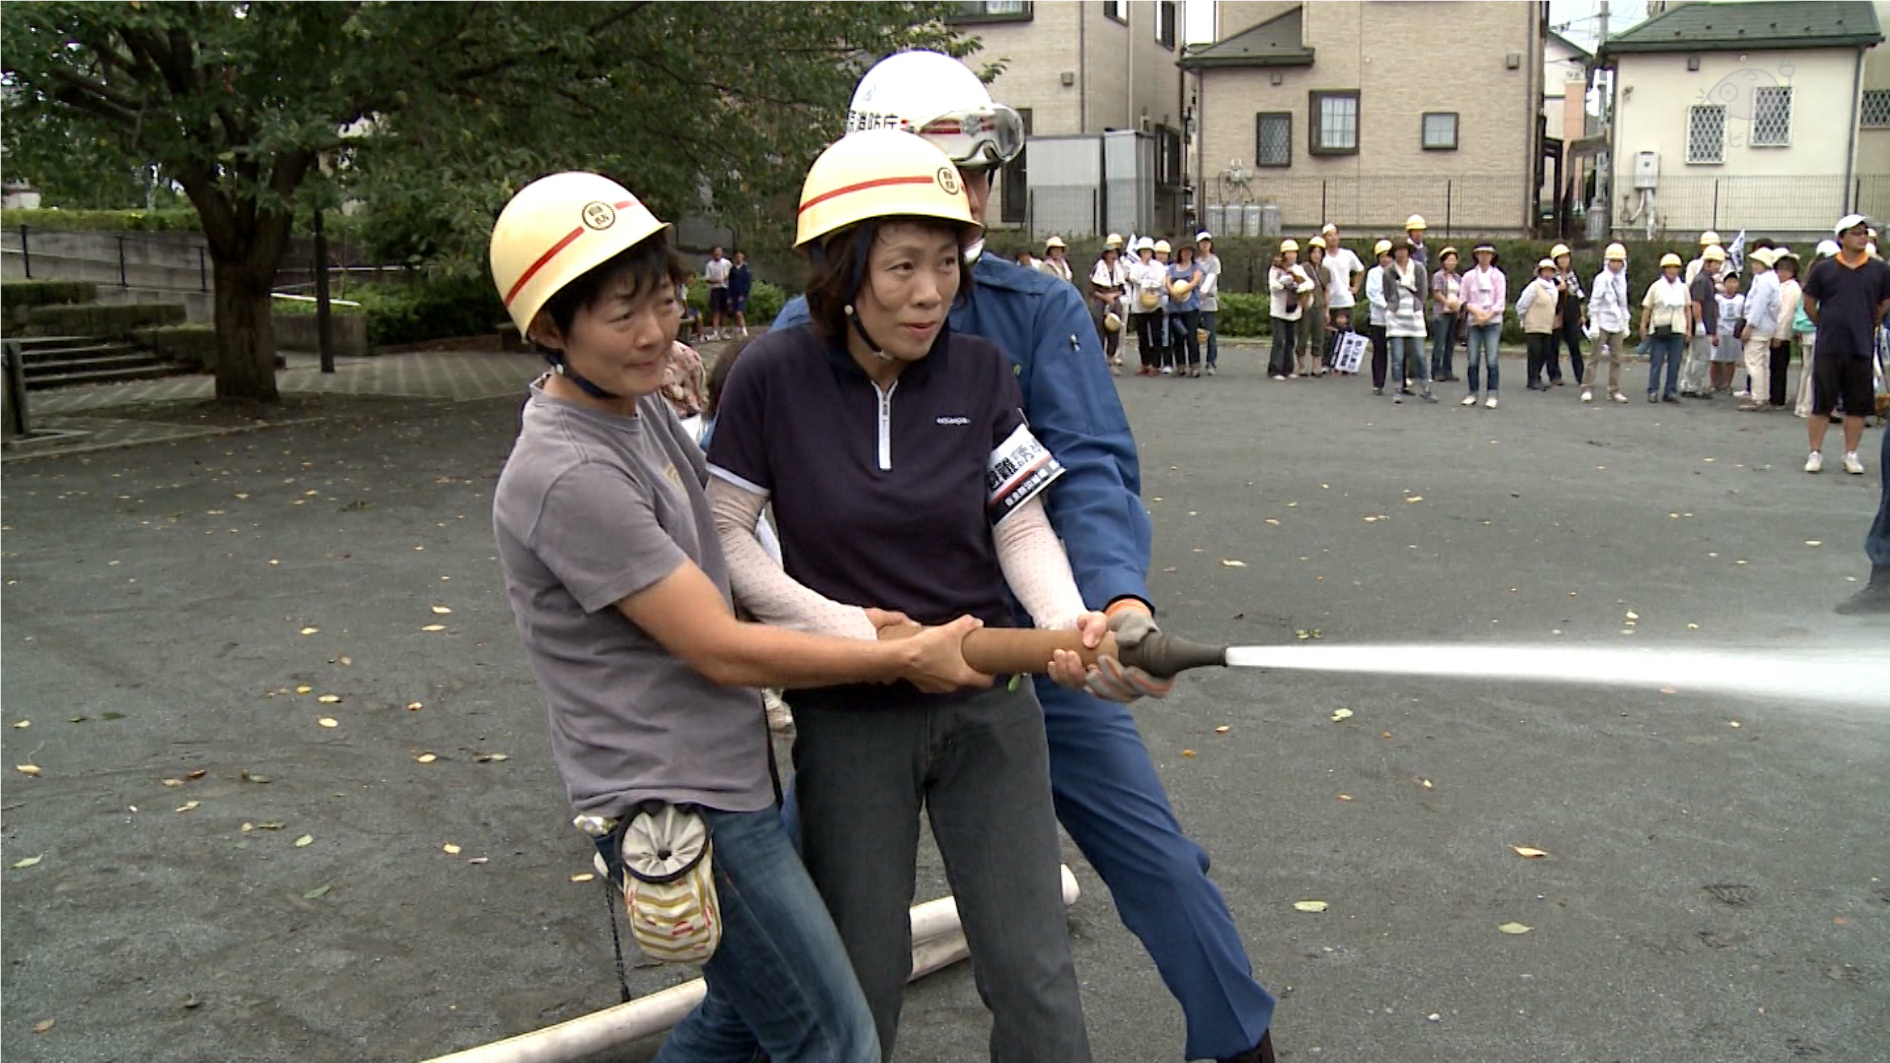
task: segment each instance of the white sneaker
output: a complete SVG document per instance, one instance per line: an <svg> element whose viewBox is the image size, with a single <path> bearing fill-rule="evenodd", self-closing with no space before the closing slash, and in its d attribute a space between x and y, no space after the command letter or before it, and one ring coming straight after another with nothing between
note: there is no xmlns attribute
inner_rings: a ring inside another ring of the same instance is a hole
<svg viewBox="0 0 1890 1063"><path fill-rule="evenodd" d="M1394 393L1392 400L1394 404L1402 404L1403 400L1403 395L1400 393Z"/></svg>
<svg viewBox="0 0 1890 1063"><path fill-rule="evenodd" d="M1161 375L1168 376L1173 375L1173 368L1169 366L1163 366L1161 369Z"/></svg>
<svg viewBox="0 0 1890 1063"><path fill-rule="evenodd" d="M1468 407L1476 405L1478 400L1476 394L1472 393L1465 396L1461 401L1460 405Z"/></svg>
<svg viewBox="0 0 1890 1063"><path fill-rule="evenodd" d="M747 327L743 326L740 331L741 338L748 338L750 334Z"/></svg>
<svg viewBox="0 0 1890 1063"><path fill-rule="evenodd" d="M1494 409L1498 408L1498 400L1495 395L1491 395L1486 401L1484 405L1489 409Z"/></svg>
<svg viewBox="0 0 1890 1063"><path fill-rule="evenodd" d="M1273 374L1270 379L1277 381L1283 381L1287 379L1286 376L1279 374Z"/></svg>
<svg viewBox="0 0 1890 1063"><path fill-rule="evenodd" d="M1811 452L1804 466L1804 472L1811 474L1815 474L1820 472L1823 466L1822 456L1821 452Z"/></svg>
<svg viewBox="0 0 1890 1063"><path fill-rule="evenodd" d="M1581 395L1580 401L1583 403L1593 403L1593 395L1592 390L1584 389Z"/></svg>
<svg viewBox="0 0 1890 1063"><path fill-rule="evenodd" d="M1844 453L1843 462L1843 468L1846 473L1854 475L1862 475L1866 469L1859 459L1857 453L1853 451Z"/></svg>
<svg viewBox="0 0 1890 1063"><path fill-rule="evenodd" d="M1612 401L1625 404L1629 402L1628 397L1623 393L1616 391L1611 394Z"/></svg>

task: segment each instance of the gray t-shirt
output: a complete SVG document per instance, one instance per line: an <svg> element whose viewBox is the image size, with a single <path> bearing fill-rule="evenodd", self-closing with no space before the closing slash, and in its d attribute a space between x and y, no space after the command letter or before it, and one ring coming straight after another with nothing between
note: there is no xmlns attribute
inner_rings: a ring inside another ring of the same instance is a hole
<svg viewBox="0 0 1890 1063"><path fill-rule="evenodd" d="M637 418L618 417L551 397L536 382L523 412L521 431L494 493L494 526L507 593L532 669L548 700L551 749L573 806L580 812L617 816L644 800L691 803L731 813L764 810L774 801L767 765L767 725L757 690L717 686L667 650L615 608L615 603L666 578L688 560L697 563L729 601L728 570L703 488L706 474L703 455L658 396L639 399Z"/></svg>

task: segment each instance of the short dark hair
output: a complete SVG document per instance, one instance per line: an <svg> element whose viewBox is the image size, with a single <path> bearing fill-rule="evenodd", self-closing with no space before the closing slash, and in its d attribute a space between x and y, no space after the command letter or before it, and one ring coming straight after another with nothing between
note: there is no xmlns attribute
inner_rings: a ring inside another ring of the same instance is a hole
<svg viewBox="0 0 1890 1063"><path fill-rule="evenodd" d="M938 231L950 231L955 239L961 234L958 226L936 218L899 216L878 219L850 226L830 235L815 249L814 262L805 293L810 323L817 335L830 342L840 342L846 331L846 309L853 301L866 273L866 258L881 229L890 225L910 224ZM960 259L960 286L952 304L955 309L970 295L970 270Z"/></svg>
<svg viewBox="0 0 1890 1063"><path fill-rule="evenodd" d="M684 282L685 268L669 241L669 230L663 229L597 265L550 296L542 306L561 335L567 335L578 311L592 306L622 283L629 281L631 299L640 298L666 284L672 288Z"/></svg>

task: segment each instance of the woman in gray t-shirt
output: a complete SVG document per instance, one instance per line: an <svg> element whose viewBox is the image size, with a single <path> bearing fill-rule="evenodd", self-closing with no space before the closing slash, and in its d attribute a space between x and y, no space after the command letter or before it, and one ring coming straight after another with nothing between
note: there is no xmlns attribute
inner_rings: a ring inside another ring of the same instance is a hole
<svg viewBox="0 0 1890 1063"><path fill-rule="evenodd" d="M499 291L520 331L544 352L554 371L533 383L517 440L494 493L494 525L507 592L528 658L548 701L552 754L581 821L597 840L614 882L623 880L618 838L632 815L655 806L673 806L698 815L709 831L720 944L702 966L712 999L740 1014L772 1059L879 1060L873 1021L840 940L779 819L759 686L909 681L932 691L990 682L966 666L957 647L976 620L963 617L901 643L860 642L740 623L732 614L726 567L704 492L704 460L660 395L679 317L675 286L681 275L664 226L624 188L600 175L564 172L527 185L508 205L492 231L491 261ZM686 1018L656 1057L662 1061L700 1059L709 1053Z"/></svg>

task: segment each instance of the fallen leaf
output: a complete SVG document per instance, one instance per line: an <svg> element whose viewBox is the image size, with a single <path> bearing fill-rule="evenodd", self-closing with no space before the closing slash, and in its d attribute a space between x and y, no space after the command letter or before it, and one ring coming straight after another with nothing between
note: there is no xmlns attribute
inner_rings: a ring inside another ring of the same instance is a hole
<svg viewBox="0 0 1890 1063"><path fill-rule="evenodd" d="M1734 720L1729 722L1729 728L1738 729L1742 727L1741 721Z"/></svg>
<svg viewBox="0 0 1890 1063"><path fill-rule="evenodd" d="M191 811L200 806L201 802L196 800L191 800L174 810L178 813L186 813Z"/></svg>
<svg viewBox="0 0 1890 1063"><path fill-rule="evenodd" d="M1381 519L1377 516L1367 516L1362 519L1367 523L1374 523Z"/></svg>
<svg viewBox="0 0 1890 1063"><path fill-rule="evenodd" d="M35 866L43 860L43 854L41 855L19 860L12 864L13 869L23 869Z"/></svg>
<svg viewBox="0 0 1890 1063"><path fill-rule="evenodd" d="M335 728L339 726L338 721L331 717L320 717L317 721L318 725L325 728Z"/></svg>
<svg viewBox="0 0 1890 1063"><path fill-rule="evenodd" d="M55 1020L51 1019L45 1019L33 1025L32 1029L35 1034L43 1034L51 1030L55 1024Z"/></svg>
<svg viewBox="0 0 1890 1063"><path fill-rule="evenodd" d="M423 704L418 701L412 701L406 705L407 711L419 711L423 708Z"/></svg>
<svg viewBox="0 0 1890 1063"><path fill-rule="evenodd" d="M1246 567L1246 563L1242 561L1223 559L1221 563L1226 567Z"/></svg>
<svg viewBox="0 0 1890 1063"><path fill-rule="evenodd" d="M160 781L166 787L181 787L184 780L175 778L167 778Z"/></svg>
<svg viewBox="0 0 1890 1063"><path fill-rule="evenodd" d="M304 835L299 837L294 841L293 845L298 848L307 847L312 844L313 840L312 835ZM269 825L265 824L264 826L267 830Z"/></svg>
<svg viewBox="0 0 1890 1063"><path fill-rule="evenodd" d="M436 615L449 615L453 612L451 608L441 605L432 605L431 612Z"/></svg>
<svg viewBox="0 0 1890 1063"><path fill-rule="evenodd" d="M1197 756L1196 750L1191 749L1185 749L1181 751L1181 755L1185 758L1192 758Z"/></svg>
<svg viewBox="0 0 1890 1063"><path fill-rule="evenodd" d="M1690 623L1686 625L1688 630L1698 630L1700 626L1696 623Z"/></svg>
<svg viewBox="0 0 1890 1063"><path fill-rule="evenodd" d="M196 769L186 773L185 778L191 780L202 779L207 773L207 769Z"/></svg>
<svg viewBox="0 0 1890 1063"><path fill-rule="evenodd" d="M433 762L438 759L435 754L428 752L420 755L414 758L419 764L428 764Z"/></svg>
<svg viewBox="0 0 1890 1063"><path fill-rule="evenodd" d="M31 720L20 720L11 725L15 729L28 729L31 725Z"/></svg>
<svg viewBox="0 0 1890 1063"><path fill-rule="evenodd" d="M1518 935L1527 933L1535 928L1516 922L1511 922L1500 925L1498 928L1500 932L1510 935Z"/></svg>
<svg viewBox="0 0 1890 1063"><path fill-rule="evenodd" d="M341 696L334 694L323 694L318 697L318 702L324 704L335 704L341 702Z"/></svg>
<svg viewBox="0 0 1890 1063"><path fill-rule="evenodd" d="M1639 614L1631 610L1625 613L1625 618L1628 620L1639 620Z"/></svg>
<svg viewBox="0 0 1890 1063"><path fill-rule="evenodd" d="M1267 525L1276 527L1280 526L1280 521L1273 518L1266 518L1264 522Z"/></svg>
<svg viewBox="0 0 1890 1063"><path fill-rule="evenodd" d="M1232 729L1226 725L1221 725L1214 729L1216 734L1227 734Z"/></svg>
<svg viewBox="0 0 1890 1063"><path fill-rule="evenodd" d="M307 891L303 895L303 899L308 900L316 900L327 894L332 887L328 883Z"/></svg>
<svg viewBox="0 0 1890 1063"><path fill-rule="evenodd" d="M1421 786L1426 789L1434 789L1432 781L1428 779L1421 779Z"/></svg>
<svg viewBox="0 0 1890 1063"><path fill-rule="evenodd" d="M1822 545L1822 541L1814 540L1808 540L1803 544L1809 547L1818 547Z"/></svg>
<svg viewBox="0 0 1890 1063"><path fill-rule="evenodd" d="M508 760L508 755L501 753L492 753L488 754L481 754L476 757L476 761L480 763L497 762L502 762Z"/></svg>
<svg viewBox="0 0 1890 1063"><path fill-rule="evenodd" d="M1331 718L1335 723L1350 718L1353 714L1352 710L1345 708L1339 708L1332 714Z"/></svg>
<svg viewBox="0 0 1890 1063"><path fill-rule="evenodd" d="M1353 800L1352 795L1342 793L1338 795L1338 800L1344 802L1349 802Z"/></svg>
<svg viewBox="0 0 1890 1063"><path fill-rule="evenodd" d="M286 825L278 820L256 824L257 829L273 831L282 830Z"/></svg>
<svg viewBox="0 0 1890 1063"><path fill-rule="evenodd" d="M255 824L251 822L245 822L241 824L240 830L243 832L252 832L255 828Z"/></svg>
<svg viewBox="0 0 1890 1063"><path fill-rule="evenodd" d="M318 627L308 626L300 629L300 634L305 636L317 634L319 631Z"/></svg>
<svg viewBox="0 0 1890 1063"><path fill-rule="evenodd" d="M271 777L264 775L251 773L246 771L239 774L239 781L247 782L257 784L267 784L272 781Z"/></svg>
<svg viewBox="0 0 1890 1063"><path fill-rule="evenodd" d="M351 666L353 662L350 656L342 655L335 659L342 665L347 666Z"/></svg>
<svg viewBox="0 0 1890 1063"><path fill-rule="evenodd" d="M470 858L466 863L473 865L482 865L488 863L489 857L480 857Z"/></svg>
<svg viewBox="0 0 1890 1063"><path fill-rule="evenodd" d="M295 693L300 694L307 694L312 692L312 687L308 685L299 685L295 687Z"/></svg>
<svg viewBox="0 0 1890 1063"><path fill-rule="evenodd" d="M582 883L594 880L596 876L592 873L587 872L570 875L570 881L576 883Z"/></svg>
<svg viewBox="0 0 1890 1063"><path fill-rule="evenodd" d="M462 851L460 846L452 843L446 843L442 846L442 850L449 855L457 855Z"/></svg>
<svg viewBox="0 0 1890 1063"><path fill-rule="evenodd" d="M30 776L37 776L41 774L41 768L33 764L20 764L15 767L21 773Z"/></svg>
<svg viewBox="0 0 1890 1063"><path fill-rule="evenodd" d="M1423 496L1419 495L1417 496L1411 496L1404 499L1405 503L1416 503L1424 501Z"/></svg>
<svg viewBox="0 0 1890 1063"><path fill-rule="evenodd" d="M1510 846L1519 855L1525 858L1543 858L1549 855L1546 851L1536 848L1524 846Z"/></svg>
<svg viewBox="0 0 1890 1063"><path fill-rule="evenodd" d="M1329 907L1327 902L1315 900L1302 900L1294 903L1294 908L1299 911L1313 913L1324 912Z"/></svg>
<svg viewBox="0 0 1890 1063"><path fill-rule="evenodd" d="M445 630L445 626L440 624L428 624L419 629L423 632L439 632Z"/></svg>

